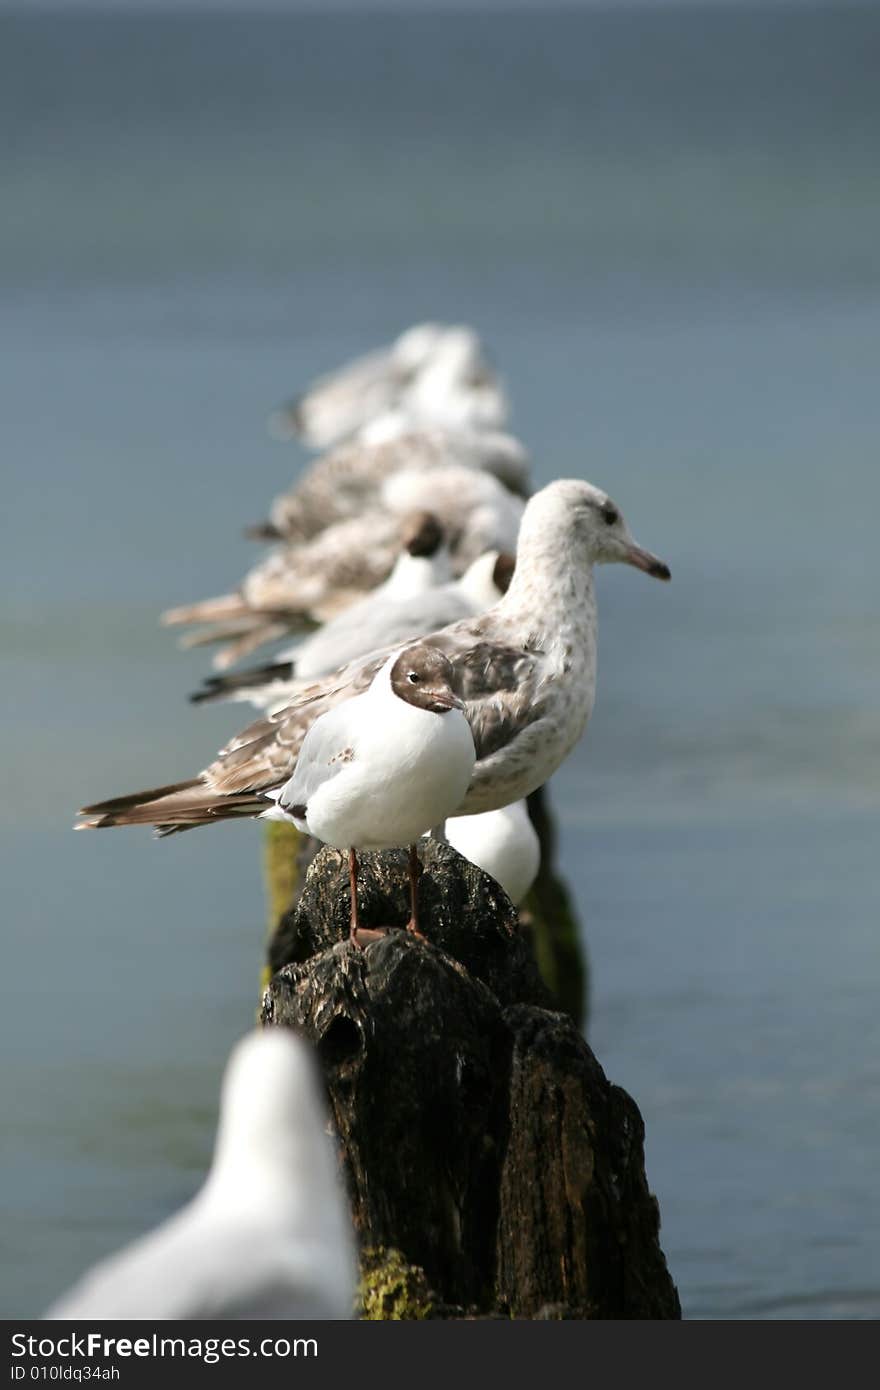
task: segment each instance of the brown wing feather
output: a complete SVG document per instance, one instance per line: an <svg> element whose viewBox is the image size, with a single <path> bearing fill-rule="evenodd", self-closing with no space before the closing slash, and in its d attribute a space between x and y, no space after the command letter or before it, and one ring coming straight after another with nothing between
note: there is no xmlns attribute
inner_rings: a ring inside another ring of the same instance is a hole
<svg viewBox="0 0 880 1390"><path fill-rule="evenodd" d="M316 718L342 701L365 691L394 648L382 649L352 663L329 677L302 688L290 705L254 722L230 740L211 764L197 779L84 807L85 827L131 824L154 824L165 834L226 818L259 814L267 804L260 794L278 787L291 777L304 736ZM454 660L459 690L474 737L479 763L511 742L542 713L538 652L529 648L486 640L481 620L464 620L426 638Z"/></svg>
<svg viewBox="0 0 880 1390"><path fill-rule="evenodd" d="M219 797L201 778L191 782L117 798L85 808L79 814L82 818L74 828L87 829L139 824L185 828L239 815L254 815L265 808L265 802L252 794L248 795Z"/></svg>
<svg viewBox="0 0 880 1390"><path fill-rule="evenodd" d="M473 735L478 763L513 740L523 728L540 716L541 710L536 682L537 654L526 648L481 640L477 626L477 640L462 650L460 635L451 629L434 635L429 640L454 659L457 692L465 702L465 711Z"/></svg>
<svg viewBox="0 0 880 1390"><path fill-rule="evenodd" d="M300 747L308 729L318 716L342 701L365 690L385 660L384 653L366 662L352 663L334 676L332 684L317 682L304 688L295 701L278 712L254 722L229 742L203 775L215 790L224 794L244 790L267 790L278 786L292 775Z"/></svg>

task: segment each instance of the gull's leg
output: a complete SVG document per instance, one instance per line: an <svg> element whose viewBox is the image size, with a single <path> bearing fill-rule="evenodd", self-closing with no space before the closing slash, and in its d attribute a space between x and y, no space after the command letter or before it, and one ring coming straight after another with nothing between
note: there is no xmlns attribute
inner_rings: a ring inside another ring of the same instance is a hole
<svg viewBox="0 0 880 1390"><path fill-rule="evenodd" d="M350 929L349 940L357 949L362 949L367 945L382 938L386 935L386 930L382 928L372 929L360 927L357 897L357 883L358 863L355 848L349 847L349 858L350 899L351 903L350 916Z"/></svg>
<svg viewBox="0 0 880 1390"><path fill-rule="evenodd" d="M406 930L420 939L425 939L424 935L419 929L418 906L418 884L423 870L415 844L410 844L409 849L409 878L411 911L410 918L406 926Z"/></svg>

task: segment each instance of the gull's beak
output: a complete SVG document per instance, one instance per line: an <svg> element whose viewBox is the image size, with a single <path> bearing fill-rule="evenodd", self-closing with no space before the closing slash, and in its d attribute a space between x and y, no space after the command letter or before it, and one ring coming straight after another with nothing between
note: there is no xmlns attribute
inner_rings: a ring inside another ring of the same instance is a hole
<svg viewBox="0 0 880 1390"><path fill-rule="evenodd" d="M634 543L627 543L622 557L623 561L641 570L652 577L668 582L672 576L669 567L650 552Z"/></svg>
<svg viewBox="0 0 880 1390"><path fill-rule="evenodd" d="M464 710L464 703L450 691L443 690L432 692L431 699L431 708L433 712L441 713L453 709Z"/></svg>

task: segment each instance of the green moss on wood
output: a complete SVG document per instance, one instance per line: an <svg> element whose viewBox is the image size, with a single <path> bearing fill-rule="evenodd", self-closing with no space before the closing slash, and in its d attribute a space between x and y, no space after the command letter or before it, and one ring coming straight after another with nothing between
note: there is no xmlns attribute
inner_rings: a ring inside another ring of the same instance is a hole
<svg viewBox="0 0 880 1390"><path fill-rule="evenodd" d="M368 1248L361 1253L361 1279L358 1287L359 1313L364 1320L425 1320L443 1316L437 1297L430 1288L422 1268L407 1263L403 1254L398 1249Z"/></svg>
<svg viewBox="0 0 880 1390"><path fill-rule="evenodd" d="M268 926L270 934L274 931L281 917L289 909L299 882L298 852L303 838L293 824L277 821L269 821L266 825L264 848L264 869L268 906Z"/></svg>

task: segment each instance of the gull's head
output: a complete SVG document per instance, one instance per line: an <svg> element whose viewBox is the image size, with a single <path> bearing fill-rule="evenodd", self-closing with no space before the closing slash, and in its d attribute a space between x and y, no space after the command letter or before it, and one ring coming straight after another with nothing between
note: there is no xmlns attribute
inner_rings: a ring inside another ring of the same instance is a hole
<svg viewBox="0 0 880 1390"><path fill-rule="evenodd" d="M452 710L462 710L464 706L454 690L454 670L448 658L436 648L425 644L417 644L399 653L390 663L390 686L394 695L413 706L442 716Z"/></svg>
<svg viewBox="0 0 880 1390"><path fill-rule="evenodd" d="M391 355L394 366L403 377L407 377L423 368L429 361L443 339L446 329L444 325L432 322L424 322L413 326L401 333L392 345Z"/></svg>
<svg viewBox="0 0 880 1390"><path fill-rule="evenodd" d="M445 533L441 522L433 512L426 510L410 512L404 517L401 528L402 548L413 557L433 557L445 542Z"/></svg>
<svg viewBox="0 0 880 1390"><path fill-rule="evenodd" d="M250 1256L265 1241L267 1266L289 1291L296 1286L302 1299L324 1310L320 1316L342 1318L349 1316L354 1288L355 1261L350 1211L340 1178L336 1147L329 1128L329 1112L317 1058L310 1044L287 1028L273 1027L248 1034L232 1051L224 1076L214 1162L200 1200L211 1208L217 1228L230 1222L240 1230L252 1232ZM219 1272L234 1284L236 1269Z"/></svg>
<svg viewBox="0 0 880 1390"><path fill-rule="evenodd" d="M502 384L487 359L478 335L468 325L447 326L418 371L406 396L406 405L414 420L453 429L500 429L508 417L508 403Z"/></svg>
<svg viewBox="0 0 880 1390"><path fill-rule="evenodd" d="M322 1164L326 1155L326 1109L319 1086L317 1064L307 1043L287 1029L273 1028L250 1033L236 1045L230 1056L223 1078L215 1162L215 1168L238 1171L250 1167L284 1170L288 1165L309 1167Z"/></svg>
<svg viewBox="0 0 880 1390"><path fill-rule="evenodd" d="M573 551L585 557L590 564L626 563L664 582L670 579L670 570L666 564L635 541L618 506L605 492L591 484L580 480L557 480L536 493L527 505L523 518L517 553L522 555L529 546L547 539L560 553Z"/></svg>

